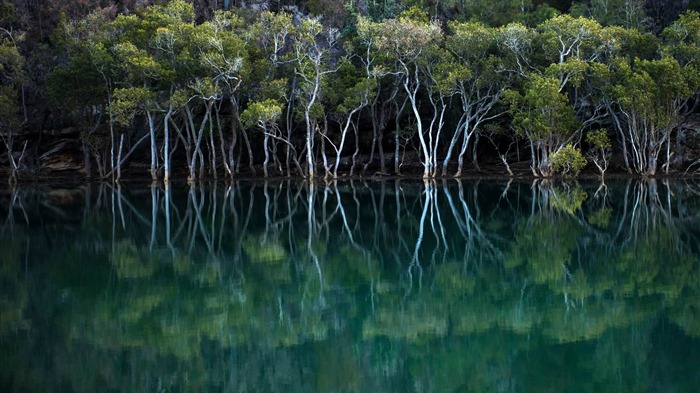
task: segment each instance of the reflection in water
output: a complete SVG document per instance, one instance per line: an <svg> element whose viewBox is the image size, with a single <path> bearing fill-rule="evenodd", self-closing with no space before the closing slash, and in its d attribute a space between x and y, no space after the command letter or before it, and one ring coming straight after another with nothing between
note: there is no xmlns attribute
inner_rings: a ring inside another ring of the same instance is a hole
<svg viewBox="0 0 700 393"><path fill-rule="evenodd" d="M0 389L4 391L281 391L288 392L387 391L405 392L500 391L694 391L700 383L696 370L700 363L700 188L689 184L628 181L606 185L532 183L387 182L369 183L354 181L320 185L297 182L210 184L187 188L86 186L78 190L16 189L2 195L0 241Z"/></svg>

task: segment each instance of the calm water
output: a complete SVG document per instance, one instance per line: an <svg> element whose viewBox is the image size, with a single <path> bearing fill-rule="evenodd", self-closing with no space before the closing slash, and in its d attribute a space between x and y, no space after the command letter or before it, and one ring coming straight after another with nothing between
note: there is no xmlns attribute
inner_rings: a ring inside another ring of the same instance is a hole
<svg viewBox="0 0 700 393"><path fill-rule="evenodd" d="M1 194L0 207L0 391L5 392L567 392L698 392L700 377L700 185L682 183L614 182L576 185L531 183L452 183L390 182L378 183L305 184L293 182L162 188L141 186L19 189Z"/></svg>

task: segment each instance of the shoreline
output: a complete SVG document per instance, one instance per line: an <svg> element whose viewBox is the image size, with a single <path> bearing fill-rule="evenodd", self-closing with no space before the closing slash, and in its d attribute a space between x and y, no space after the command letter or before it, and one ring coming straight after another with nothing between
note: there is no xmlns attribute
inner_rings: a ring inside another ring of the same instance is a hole
<svg viewBox="0 0 700 393"><path fill-rule="evenodd" d="M427 179L423 178L420 172L407 169L403 174L384 173L377 171L367 174L356 174L350 175L348 171L342 171L337 177L318 175L313 178L314 183L326 183L350 181L378 182L393 181L424 181L441 182L464 181L496 181L503 182L516 181L521 182L525 181L532 182L536 181L574 183L579 181L634 180L653 180L657 181L674 180L693 180L700 179L700 173L691 172L687 174L679 170L658 174L652 177L629 173L623 170L608 171L603 179L598 173L588 169L575 177L560 176L544 177L535 177L529 169L515 169L512 177L499 166L491 165L482 165L480 170L471 169L463 172L458 178L453 175L439 176ZM12 184L8 181L0 181L0 189L37 185L72 185L79 186L89 184L107 184L124 185L135 184L139 185L164 184L163 178L152 180L149 173L145 171L141 174L131 173L124 176L118 181L113 183L110 178L102 179L98 177L87 178L80 170L68 173L52 173L27 176L18 176L16 183ZM256 173L245 171L233 178L224 176L215 177L207 176L190 182L184 174L177 174L171 177L169 185L181 185L207 183L213 183L246 182L255 183L292 181L297 182L308 182L310 178L298 175L286 176L281 175L264 177ZM6 173L1 173L5 179L10 179Z"/></svg>

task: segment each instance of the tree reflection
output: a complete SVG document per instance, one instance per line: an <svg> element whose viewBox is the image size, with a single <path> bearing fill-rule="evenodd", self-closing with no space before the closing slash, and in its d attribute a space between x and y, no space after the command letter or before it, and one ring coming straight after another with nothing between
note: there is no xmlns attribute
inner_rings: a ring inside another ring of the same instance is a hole
<svg viewBox="0 0 700 393"><path fill-rule="evenodd" d="M679 340L698 347L700 283L699 252L700 194L689 184L647 181L610 182L606 185L534 183L436 182L383 181L376 183L333 181L327 184L295 182L168 185L154 184L149 187L90 186L77 190L10 190L0 196L1 219L0 314L1 385L9 390L57 390L40 381L60 380L73 391L116 390L312 391L494 391L530 391L577 386L578 391L645 391L655 384L655 375L676 375L672 363L651 363L656 341ZM658 330L667 323L680 330L673 338ZM689 361L700 361L700 350ZM651 366L665 369L645 373ZM662 385L673 390L669 378Z"/></svg>

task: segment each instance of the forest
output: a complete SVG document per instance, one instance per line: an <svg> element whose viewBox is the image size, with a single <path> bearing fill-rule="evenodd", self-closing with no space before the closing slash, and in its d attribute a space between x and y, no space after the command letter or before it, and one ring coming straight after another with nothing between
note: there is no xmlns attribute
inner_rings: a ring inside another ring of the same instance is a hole
<svg viewBox="0 0 700 393"><path fill-rule="evenodd" d="M0 132L3 144L1 166L9 181L60 176L117 181L123 177L147 177L161 181L268 177L337 178L341 176L414 175L427 179L464 176L470 173L495 173L509 176L576 177L583 171L602 177L609 171L633 177L700 174L700 121L697 110L700 87L700 7L699 1L618 0L550 1L507 0L261 1L106 1L91 2L14 0L0 5Z"/></svg>

